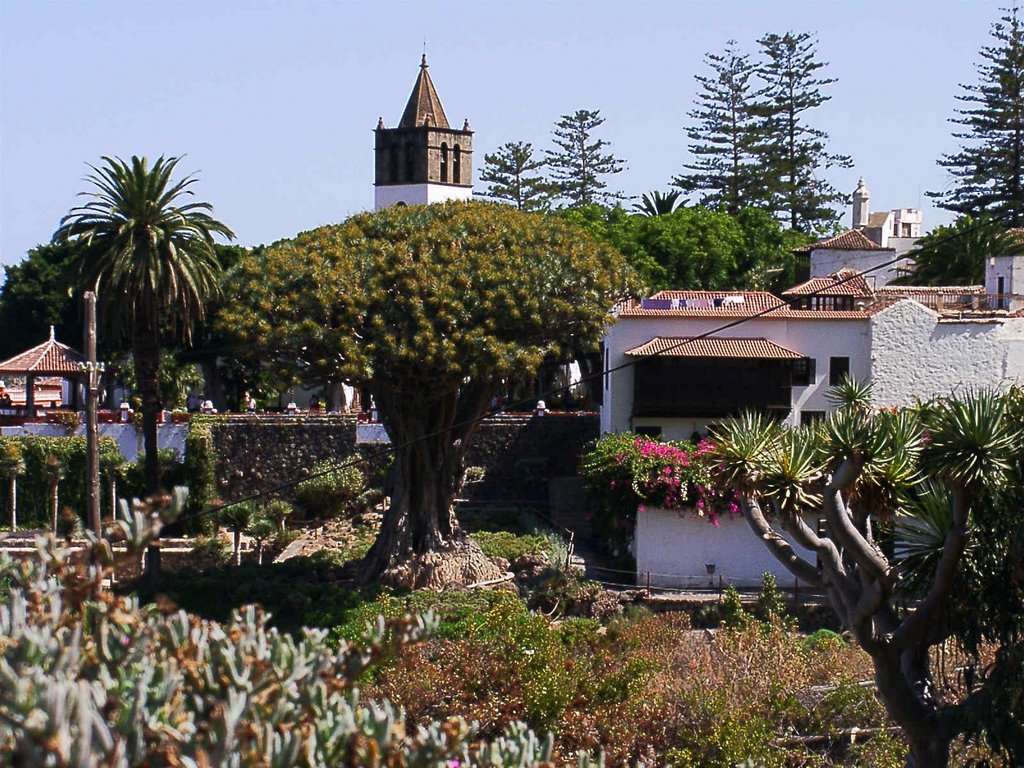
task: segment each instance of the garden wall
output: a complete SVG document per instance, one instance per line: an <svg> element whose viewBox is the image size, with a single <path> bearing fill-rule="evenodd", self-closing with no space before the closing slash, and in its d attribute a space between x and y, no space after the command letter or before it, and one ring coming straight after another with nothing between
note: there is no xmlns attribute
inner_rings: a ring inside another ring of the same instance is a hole
<svg viewBox="0 0 1024 768"><path fill-rule="evenodd" d="M579 456L587 442L599 436L597 415L549 414L542 417L527 415L504 415L488 417L478 428L467 453L466 465L484 467L487 472L484 482L467 485L465 495L473 501L529 502L541 506L547 505L549 497L549 480L576 476ZM328 457L347 458L355 449L356 420L353 415L314 417L227 417L212 424L212 446L217 454L216 475L219 494L226 500L272 489L303 478L318 461Z"/></svg>

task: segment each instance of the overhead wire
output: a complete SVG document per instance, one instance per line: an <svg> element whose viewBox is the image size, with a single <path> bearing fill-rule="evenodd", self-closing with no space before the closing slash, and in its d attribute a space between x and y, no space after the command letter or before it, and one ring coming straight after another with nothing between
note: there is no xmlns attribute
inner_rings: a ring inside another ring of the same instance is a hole
<svg viewBox="0 0 1024 768"><path fill-rule="evenodd" d="M595 380L599 383L603 377L629 368L651 357L659 356L784 309L790 306L780 299L780 303L740 317L697 335L682 338L655 353L637 355L622 363L586 375L577 383L557 386L514 402L494 412L488 412L396 445L390 444L368 457L359 456L340 463L327 470L282 483L260 492L246 496L218 506L213 506L189 516L190 522L219 512L227 507L273 497L308 480L328 475L342 469L379 459L415 444L438 436L455 429L477 424L489 418L569 390L580 383ZM970 227L953 232L913 251L916 256L1009 218L1009 213L979 222ZM849 270L849 274L836 279L826 288L830 289L892 266L906 259L905 253L871 267L861 270ZM808 297L821 295L826 287L803 294ZM743 292L724 290L707 292L727 294Z"/></svg>

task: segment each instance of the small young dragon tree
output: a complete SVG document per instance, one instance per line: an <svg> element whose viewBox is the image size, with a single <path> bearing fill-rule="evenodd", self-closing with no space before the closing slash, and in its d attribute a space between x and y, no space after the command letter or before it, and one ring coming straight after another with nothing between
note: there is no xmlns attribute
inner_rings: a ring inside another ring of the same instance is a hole
<svg viewBox="0 0 1024 768"><path fill-rule="evenodd" d="M465 450L501 381L534 370L548 353L596 344L616 300L624 294L627 269L621 255L573 225L553 216L519 211L509 206L472 202L400 207L355 216L340 225L322 227L248 256L239 263L220 322L243 343L256 346L267 361L286 362L323 380L346 380L369 388L393 446L394 462L389 481L391 502L384 514L380 534L364 564L364 576L417 587L476 582L499 576L498 570L461 531L452 508L461 485Z"/></svg>
<svg viewBox="0 0 1024 768"><path fill-rule="evenodd" d="M908 765L925 768L948 765L951 741L958 736L983 736L1017 765L1024 756L1024 671L1024 569L1012 570L1024 554L1024 518L1021 508L1023 394L974 393L912 409L875 411L866 405L864 389L849 383L832 395L839 408L818 428L788 429L752 413L719 425L714 435L722 479L740 494L746 520L772 553L799 579L824 591L842 622L873 661L879 695L910 743ZM970 671L958 696L939 690L932 672L932 648L952 638L977 660L982 643L993 643L1000 649L995 665ZM1009 714L996 719L997 709ZM815 522L824 518L823 532Z"/></svg>

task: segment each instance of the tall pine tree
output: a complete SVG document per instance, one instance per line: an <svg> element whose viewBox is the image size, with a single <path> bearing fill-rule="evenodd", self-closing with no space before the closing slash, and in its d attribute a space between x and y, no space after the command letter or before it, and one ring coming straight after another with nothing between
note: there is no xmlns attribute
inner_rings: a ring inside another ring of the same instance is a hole
<svg viewBox="0 0 1024 768"><path fill-rule="evenodd" d="M572 114L563 115L553 131L556 150L545 150L552 180L557 187L559 196L571 209L593 204L611 204L625 198L621 193L608 191L605 177L621 172L625 162L604 151L610 142L595 138L593 134L605 121L598 110L593 111L581 109Z"/></svg>
<svg viewBox="0 0 1024 768"><path fill-rule="evenodd" d="M771 207L791 229L806 233L826 229L841 216L834 206L846 202L846 197L818 175L822 169L852 166L849 156L831 154L826 151L827 133L808 124L808 113L831 99L820 90L834 81L817 74L827 64L816 59L816 42L811 34L787 32L783 35L769 34L758 40L763 58L757 72L764 83L764 96L756 109L759 118L757 154L763 167L767 191L772 197Z"/></svg>
<svg viewBox="0 0 1024 768"><path fill-rule="evenodd" d="M520 142L506 142L494 154L484 154L484 165L480 175L481 182L488 185L483 193L485 197L508 202L522 210L533 211L549 209L555 190L554 186L538 173L546 164L544 160L534 158L532 144Z"/></svg>
<svg viewBox="0 0 1024 768"><path fill-rule="evenodd" d="M757 69L750 56L739 51L735 40L728 40L723 54L708 53L704 58L712 74L695 76L700 88L695 109L688 113L693 122L686 132L690 142L688 149L694 159L672 183L687 194L700 193L699 204L712 208L720 208L734 215L743 207L752 206L762 207L766 203L759 165L754 155L757 123L754 106L763 93L753 80Z"/></svg>
<svg viewBox="0 0 1024 768"><path fill-rule="evenodd" d="M985 214L1014 227L1024 226L1024 30L1018 17L1018 10L1015 6L998 22L992 25L991 36L995 42L980 51L982 61L977 65L978 83L971 85L961 84L962 93L956 98L965 105L951 121L965 129L952 135L965 143L958 153L944 156L938 163L953 176L954 185L946 191L928 193L942 208L973 217Z"/></svg>

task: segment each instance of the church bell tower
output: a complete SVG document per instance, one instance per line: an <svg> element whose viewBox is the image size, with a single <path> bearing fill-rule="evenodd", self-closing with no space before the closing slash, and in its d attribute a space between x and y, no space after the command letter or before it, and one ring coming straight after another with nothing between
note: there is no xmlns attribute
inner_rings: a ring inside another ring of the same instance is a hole
<svg viewBox="0 0 1024 768"><path fill-rule="evenodd" d="M397 128L386 128L381 117L375 131L375 211L393 205L425 204L452 200L469 200L472 195L472 131L467 119L461 130L451 129L429 74L424 53L416 83Z"/></svg>

